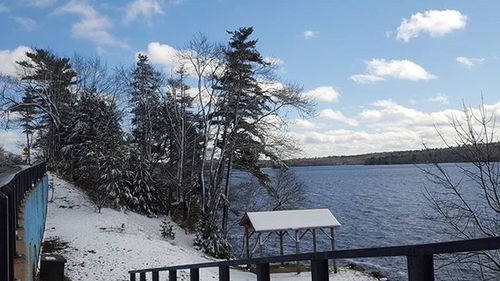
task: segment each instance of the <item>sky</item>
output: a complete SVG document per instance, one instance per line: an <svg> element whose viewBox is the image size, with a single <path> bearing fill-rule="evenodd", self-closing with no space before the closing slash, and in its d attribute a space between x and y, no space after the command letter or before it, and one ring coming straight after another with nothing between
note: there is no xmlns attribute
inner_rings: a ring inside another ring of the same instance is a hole
<svg viewBox="0 0 500 281"><path fill-rule="evenodd" d="M227 42L229 36L225 31L253 25L258 43L258 48L264 57L273 58L280 63L278 74L282 80L302 85L304 95L311 97L317 103L317 115L305 121L290 113L289 133L303 149L301 156L349 155L362 153L423 148L423 144L433 147L442 146L437 130L452 138L451 130L447 124L450 116L460 114L463 104L477 107L483 98L486 109L500 118L500 16L500 1L395 1L389 0L367 1L323 1L152 0L95 1L39 0L0 1L0 73L15 76L14 61L19 60L29 48L48 48L62 56L72 56L75 52L87 56L100 55L111 65L132 65L138 52L146 53L161 70L167 66L169 57L175 49L181 49L196 33L204 33L213 41ZM1 130L0 144L9 150L19 153L23 138L15 131Z"/></svg>

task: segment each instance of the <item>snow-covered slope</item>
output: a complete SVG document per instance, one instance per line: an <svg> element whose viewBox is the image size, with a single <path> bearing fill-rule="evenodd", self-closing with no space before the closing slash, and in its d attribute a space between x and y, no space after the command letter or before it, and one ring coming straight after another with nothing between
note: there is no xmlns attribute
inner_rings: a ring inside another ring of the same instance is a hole
<svg viewBox="0 0 500 281"><path fill-rule="evenodd" d="M160 235L161 218L150 218L131 212L126 213L111 209L104 208L99 215L88 197L71 184L51 174L55 187L54 201L49 206L45 236L45 241L52 241L57 240L67 246L60 252L67 258L66 269L66 274L72 281L83 280L128 280L128 270L162 266L213 261L213 259L194 249L191 236L185 234L183 230L174 225L176 234L175 241L166 241ZM366 276L362 273L345 269L341 269L338 274L332 274L330 280L338 281L342 280L353 281L377 280ZM310 273L299 274L274 274L272 280L310 280ZM257 280L254 274L235 270L231 270L231 280ZM218 280L217 269L201 269L200 274L202 280ZM180 280L188 280L188 272L179 272ZM161 280L166 280L166 272L159 276Z"/></svg>

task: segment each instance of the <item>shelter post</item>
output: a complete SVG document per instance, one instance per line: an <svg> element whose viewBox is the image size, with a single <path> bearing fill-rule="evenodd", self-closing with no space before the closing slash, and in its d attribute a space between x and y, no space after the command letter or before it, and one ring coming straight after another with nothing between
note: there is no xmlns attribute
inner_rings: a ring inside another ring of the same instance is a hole
<svg viewBox="0 0 500 281"><path fill-rule="evenodd" d="M317 236L318 230L331 240L332 250L335 250L335 228L341 225L338 221L328 209L310 209L306 210L287 210L277 211L247 212L240 221L240 225L245 227L244 247L246 251L247 258L251 258L252 254L259 250L262 257L264 254L263 249L263 245L268 238L275 233L279 236L280 241L280 255L284 256L284 235L288 236L295 244L295 253L300 255L300 243L303 237L309 234L307 232L312 232L313 246L314 253L318 251ZM255 235L255 244L252 248L250 239L252 235ZM297 261L297 273L301 273L300 263L301 262ZM334 259L332 260L336 273L337 267ZM268 234L264 239L261 234ZM331 231L331 236L328 232L329 228ZM284 267L284 261L280 264Z"/></svg>
<svg viewBox="0 0 500 281"><path fill-rule="evenodd" d="M335 228L333 227L330 228L331 234L331 243L332 251L335 251L336 246L335 245ZM337 273L338 269L337 268L336 260L334 259L333 258L334 273Z"/></svg>
<svg viewBox="0 0 500 281"><path fill-rule="evenodd" d="M261 258L263 255L263 247L262 243L263 245L261 234L260 232L258 236L258 240L260 251Z"/></svg>
<svg viewBox="0 0 500 281"><path fill-rule="evenodd" d="M313 252L317 252L317 244L316 233L316 229L312 229L313 241Z"/></svg>
<svg viewBox="0 0 500 281"><path fill-rule="evenodd" d="M283 239L284 233L283 231L279 231L278 233L280 240L280 255L283 256L284 254L284 250ZM283 267L284 266L284 262L281 262L281 266Z"/></svg>
<svg viewBox="0 0 500 281"><path fill-rule="evenodd" d="M249 259L250 257L249 239L249 233L248 226L245 226L245 242L246 254L246 258Z"/></svg>
<svg viewBox="0 0 500 281"><path fill-rule="evenodd" d="M300 240L299 235L299 231L297 230L295 230L295 242L296 254L298 255L300 253L299 244ZM298 260L296 264L297 268L297 273L300 273L300 263Z"/></svg>

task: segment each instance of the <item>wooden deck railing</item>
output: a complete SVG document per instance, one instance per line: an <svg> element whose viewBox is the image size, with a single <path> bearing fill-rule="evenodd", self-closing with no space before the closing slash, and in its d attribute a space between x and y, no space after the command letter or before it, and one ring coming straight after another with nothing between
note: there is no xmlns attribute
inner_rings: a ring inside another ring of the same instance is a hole
<svg viewBox="0 0 500 281"><path fill-rule="evenodd" d="M270 281L270 264L283 262L304 261L310 261L311 265L311 277L313 281L323 281L328 280L329 274L328 261L332 259L344 259L390 257L402 256L407 258L408 281L434 281L434 266L433 255L494 250L500 250L500 237L478 239L426 244L388 247L340 250L312 253L305 253L294 255L277 256L216 262L201 263L135 270L129 271L130 277L130 281L145 281L147 280L158 281L160 272L168 272L169 280L177 280L177 270L190 270L190 281L199 281L199 270L202 268L218 268L220 281L230 281L230 266L249 265L255 265L256 269L256 281Z"/></svg>

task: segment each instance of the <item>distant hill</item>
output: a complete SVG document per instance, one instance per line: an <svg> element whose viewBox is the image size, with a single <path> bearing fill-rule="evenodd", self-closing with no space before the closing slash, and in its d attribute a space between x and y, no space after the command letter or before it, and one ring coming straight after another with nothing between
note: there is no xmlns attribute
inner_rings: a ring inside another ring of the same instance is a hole
<svg viewBox="0 0 500 281"><path fill-rule="evenodd" d="M455 147L453 148L439 148L418 150L372 153L348 156L332 156L312 158L301 158L285 160L285 163L289 166L317 166L340 165L380 165L403 164L420 164L436 162L441 163L464 162L470 162L470 160L458 155L461 151L465 151L469 147ZM490 161L500 161L500 143L492 145L492 150ZM262 165L266 167L270 167L272 162L263 160Z"/></svg>

